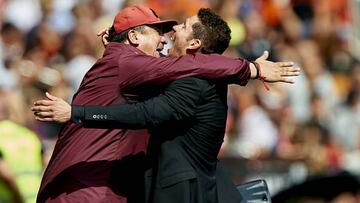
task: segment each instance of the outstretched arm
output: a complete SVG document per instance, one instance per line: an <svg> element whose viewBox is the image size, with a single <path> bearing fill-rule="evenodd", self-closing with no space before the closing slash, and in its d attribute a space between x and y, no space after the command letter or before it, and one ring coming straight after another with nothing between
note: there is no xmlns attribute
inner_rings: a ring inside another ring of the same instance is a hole
<svg viewBox="0 0 360 203"><path fill-rule="evenodd" d="M168 121L175 121L188 119L192 118L197 105L201 99L201 91L203 83L199 79L191 78L185 78L172 82L167 88L163 94L143 102L131 104L123 104L107 106L71 106L61 99L47 94L50 100L45 100L37 101L32 109L33 110L37 120L44 121L67 122L71 117L72 122L81 123L86 127L99 128L127 128L136 129L154 127Z"/></svg>
<svg viewBox="0 0 360 203"><path fill-rule="evenodd" d="M125 78L132 78L130 80L123 81L121 85L124 87L132 87L144 84L162 84L173 81L180 78L187 77L196 77L213 80L216 79L226 80L229 85L233 83L245 86L250 78L255 78L257 71L253 63L241 58L233 58L215 54L201 54L187 55L179 57L164 57L156 58L146 55L140 54L121 62L133 71L121 72L123 79L125 74L127 74ZM260 64L263 78L264 78L265 82L279 82L294 83L288 76L296 76L300 74L300 69L294 67L294 62L273 62L267 60L268 52L264 52L264 54L255 61Z"/></svg>
<svg viewBox="0 0 360 203"><path fill-rule="evenodd" d="M141 74L136 76L129 82L128 86L135 86L144 81L151 81L151 83L164 82L169 82L179 78L193 76L195 76L207 79L223 79L227 78L228 84L233 83L241 85L246 85L249 79L256 79L259 73L254 64L244 59L238 59L221 56L220 57L215 54L211 55L211 57L203 56L202 54L193 57L203 61L201 65L191 64L187 66L173 68L170 66L164 68L160 71L162 64L167 64L160 61L157 65L158 59L155 59L151 64L155 65L155 68L146 64L144 64L140 67L149 69L147 71L143 71L148 73L154 71L160 73L164 72L164 75L156 74L154 78L145 78L153 75L150 74L145 75ZM260 65L262 77L265 82L274 82L295 83L290 77L300 75L300 69L294 66L294 62L274 62L267 60L269 54L266 50L256 61ZM105 47L109 44L108 39L109 28L100 31L97 36L100 36ZM169 63L176 65L181 60L181 58ZM221 65L222 63L226 64Z"/></svg>

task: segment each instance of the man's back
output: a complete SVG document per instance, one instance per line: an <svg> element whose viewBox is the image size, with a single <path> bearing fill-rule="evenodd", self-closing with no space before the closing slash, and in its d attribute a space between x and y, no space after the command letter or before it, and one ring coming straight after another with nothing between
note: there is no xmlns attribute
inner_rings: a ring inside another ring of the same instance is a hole
<svg viewBox="0 0 360 203"><path fill-rule="evenodd" d="M48 167L43 177L43 181L39 192L38 201L42 202L48 199L55 199L58 197L66 199L80 199L85 202L90 201L96 202L103 201L122 201L126 202L126 198L132 195L127 193L134 187L140 187L135 181L142 175L142 170L131 170L131 168L143 168L144 159L148 136L147 131L130 131L115 129L110 130L106 129L87 129L79 125L69 123L61 130L58 140ZM78 91L73 98L73 103L81 105L108 105L116 103L125 103L126 99L122 95L122 88L121 83L129 80L124 73L124 79L119 73L119 69L126 69L117 62L130 54L130 50L117 51L119 46L113 47L110 46L106 51L103 58L99 60L89 71L85 76ZM115 169L127 174L127 176L121 177L121 186L112 184L115 177L113 175ZM86 190L93 190L89 194ZM125 137L125 134L130 135Z"/></svg>

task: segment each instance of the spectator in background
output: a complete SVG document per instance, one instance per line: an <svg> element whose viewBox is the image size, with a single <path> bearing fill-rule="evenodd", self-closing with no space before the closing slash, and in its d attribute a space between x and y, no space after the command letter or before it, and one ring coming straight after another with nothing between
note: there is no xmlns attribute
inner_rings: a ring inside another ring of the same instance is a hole
<svg viewBox="0 0 360 203"><path fill-rule="evenodd" d="M3 202L10 202L12 201L16 203L23 203L23 198L21 194L20 193L19 188L16 182L16 178L14 173L7 162L4 159L3 154L0 148L0 201ZM2 122L6 117L7 119L8 115L5 99L6 93L2 91L0 91L0 122ZM0 139L1 141L1 136Z"/></svg>
<svg viewBox="0 0 360 203"><path fill-rule="evenodd" d="M232 140L232 146L235 154L241 157L248 159L257 159L262 158L269 157L272 151L275 147L277 142L277 136L278 132L274 124L265 110L258 102L258 98L255 91L256 86L252 85L248 85L246 89L237 92L236 96L237 102L237 108L238 112L241 116L236 122L237 127L238 131L235 139Z"/></svg>
<svg viewBox="0 0 360 203"><path fill-rule="evenodd" d="M244 41L239 45L237 47L238 52L243 56L250 59L251 60L255 59L258 54L263 52L265 50L269 50L271 54L274 54L268 38L269 37L268 32L268 27L265 23L263 19L261 17L257 12L251 12L244 20L244 24L246 32ZM269 56L270 60L274 60L275 56L271 55Z"/></svg>
<svg viewBox="0 0 360 203"><path fill-rule="evenodd" d="M11 61L16 59L21 58L23 53L25 44L24 42L23 33L16 27L10 23L6 23L1 26L0 37L0 58L2 59L0 62L0 75L2 76L0 82L0 86L9 89L14 88L18 85L17 76L15 72L11 69L10 65Z"/></svg>
<svg viewBox="0 0 360 203"><path fill-rule="evenodd" d="M197 12L199 8L204 7L208 7L209 5L208 1L206 0L169 0L165 1L161 0L146 0L146 5L154 9L154 10L158 11L159 15L165 17L163 18L168 18L182 20L189 16L196 15Z"/></svg>
<svg viewBox="0 0 360 203"><path fill-rule="evenodd" d="M303 127L298 129L298 133L294 137L294 141L298 146L298 151L295 153L299 153L303 156L302 159L307 167L309 175L316 175L329 173L334 172L338 172L340 167L341 159L341 152L337 147L333 145L332 140L329 134L328 130L315 121L313 122L306 123Z"/></svg>
<svg viewBox="0 0 360 203"><path fill-rule="evenodd" d="M338 106L335 110L335 115L331 118L332 124L330 128L336 142L340 144L345 151L349 152L353 152L360 149L360 64L356 62L353 66L351 74L351 87L346 98L342 104Z"/></svg>
<svg viewBox="0 0 360 203"><path fill-rule="evenodd" d="M41 145L40 141L35 133L25 127L10 120L9 119L13 113L11 108L12 98L8 96L13 93L0 91L0 96L0 202L35 203L37 191L40 185L42 170L42 166Z"/></svg>
<svg viewBox="0 0 360 203"><path fill-rule="evenodd" d="M97 60L92 56L95 54L91 53L91 49L92 50L84 33L81 29L77 28L73 32L69 34L67 38L67 42L65 45L65 58L67 62L66 66L64 71L65 77L70 84L71 88L71 94L75 93L79 87L82 79L86 73L95 62Z"/></svg>
<svg viewBox="0 0 360 203"><path fill-rule="evenodd" d="M23 197L20 192L19 188L16 182L16 178L8 163L4 160L3 154L2 154L0 150L0 201L2 202L6 202L23 203Z"/></svg>
<svg viewBox="0 0 360 203"><path fill-rule="evenodd" d="M301 61L298 61L303 68L303 73L300 77L296 78L297 82L293 88L289 92L289 97L290 105L293 111L295 117L298 121L303 122L309 122L312 116L311 101L311 97L314 93L318 95L324 102L324 106L321 108L325 108L324 113L332 113L331 109L335 108L338 104L339 100L336 90L336 85L332 75L330 73L326 68L319 51L318 46L314 41L310 40L304 40L296 43L296 50ZM324 125L329 126L329 122Z"/></svg>
<svg viewBox="0 0 360 203"><path fill-rule="evenodd" d="M11 1L6 1L7 5L5 11L5 17L6 21L10 22L20 29L24 32L27 32L34 27L40 22L42 17L42 13L40 7L40 2L37 0L13 0Z"/></svg>

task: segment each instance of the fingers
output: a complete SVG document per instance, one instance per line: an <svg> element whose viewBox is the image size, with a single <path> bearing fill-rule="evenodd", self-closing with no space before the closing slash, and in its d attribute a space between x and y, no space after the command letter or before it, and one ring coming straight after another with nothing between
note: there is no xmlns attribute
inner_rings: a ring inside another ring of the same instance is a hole
<svg viewBox="0 0 360 203"><path fill-rule="evenodd" d="M36 115L35 119L39 121L47 122L51 122L55 120L52 118L45 118L37 117Z"/></svg>
<svg viewBox="0 0 360 203"><path fill-rule="evenodd" d="M51 107L45 106L34 106L30 108L32 109L30 110L37 112L41 112L39 111L44 112L52 112L53 111Z"/></svg>
<svg viewBox="0 0 360 203"><path fill-rule="evenodd" d="M282 72L281 76L299 76L300 74L300 68L296 68L293 67L289 68L285 68Z"/></svg>
<svg viewBox="0 0 360 203"><path fill-rule="evenodd" d="M59 99L59 98L54 96L47 92L45 93L47 98L53 101L55 101Z"/></svg>
<svg viewBox="0 0 360 203"><path fill-rule="evenodd" d="M105 48L109 43L109 39L108 41L109 35L109 28L106 28L102 29L99 33L98 31L97 36L100 36L103 44Z"/></svg>
<svg viewBox="0 0 360 203"><path fill-rule="evenodd" d="M107 33L108 33L108 28L104 28L98 32L97 35L97 36L101 36Z"/></svg>
<svg viewBox="0 0 360 203"><path fill-rule="evenodd" d="M282 67L289 67L294 66L294 62L277 62L278 65Z"/></svg>
<svg viewBox="0 0 360 203"><path fill-rule="evenodd" d="M53 118L54 114L52 112L48 112L40 111L42 112L38 111L40 112L34 112L34 114L36 117L45 118Z"/></svg>
<svg viewBox="0 0 360 203"><path fill-rule="evenodd" d="M282 74L281 77L295 76L299 76L301 74L298 72L286 72Z"/></svg>
<svg viewBox="0 0 360 203"><path fill-rule="evenodd" d="M298 71L286 71L280 76L299 76L300 74L300 72Z"/></svg>
<svg viewBox="0 0 360 203"><path fill-rule="evenodd" d="M258 59L267 60L268 56L269 56L269 52L268 51L264 51L262 56L258 57L260 58Z"/></svg>
<svg viewBox="0 0 360 203"><path fill-rule="evenodd" d="M300 74L301 69L297 67L286 67L285 69L284 67L285 71L290 72L299 72Z"/></svg>
<svg viewBox="0 0 360 203"><path fill-rule="evenodd" d="M282 76L296 76L300 75L300 69L298 68L286 68L282 70L281 75Z"/></svg>
<svg viewBox="0 0 360 203"><path fill-rule="evenodd" d="M104 45L108 45L109 43L108 39L108 35L104 35L103 34L102 39Z"/></svg>
<svg viewBox="0 0 360 203"><path fill-rule="evenodd" d="M302 70L298 67L294 67L294 62L278 62L277 65L279 65L282 69L282 76L296 76L300 75L300 70Z"/></svg>
<svg viewBox="0 0 360 203"><path fill-rule="evenodd" d="M289 78L283 77L278 81L286 83L293 84L295 83L294 80L293 80Z"/></svg>
<svg viewBox="0 0 360 203"><path fill-rule="evenodd" d="M39 100L33 103L35 104L33 105L38 106L50 106L54 104L54 101L48 100Z"/></svg>

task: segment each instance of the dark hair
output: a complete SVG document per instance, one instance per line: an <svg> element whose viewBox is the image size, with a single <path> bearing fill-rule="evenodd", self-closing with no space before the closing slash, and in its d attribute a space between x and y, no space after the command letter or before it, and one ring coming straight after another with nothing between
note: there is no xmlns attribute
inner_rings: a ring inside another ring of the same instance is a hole
<svg viewBox="0 0 360 203"><path fill-rule="evenodd" d="M112 26L109 30L109 41L112 42L117 42L121 43L125 42L128 38L128 34L130 30L134 30L139 32L143 32L145 29L145 25L141 25L139 26L133 27L123 31L119 33L116 33L115 28Z"/></svg>
<svg viewBox="0 0 360 203"><path fill-rule="evenodd" d="M214 13L211 9L207 8L201 8L198 12L197 16L198 16L200 22L193 24L192 29L193 27L193 38L202 40L202 46L201 52L205 54L216 53L221 54L228 48L231 37L231 31L227 23L218 15Z"/></svg>

